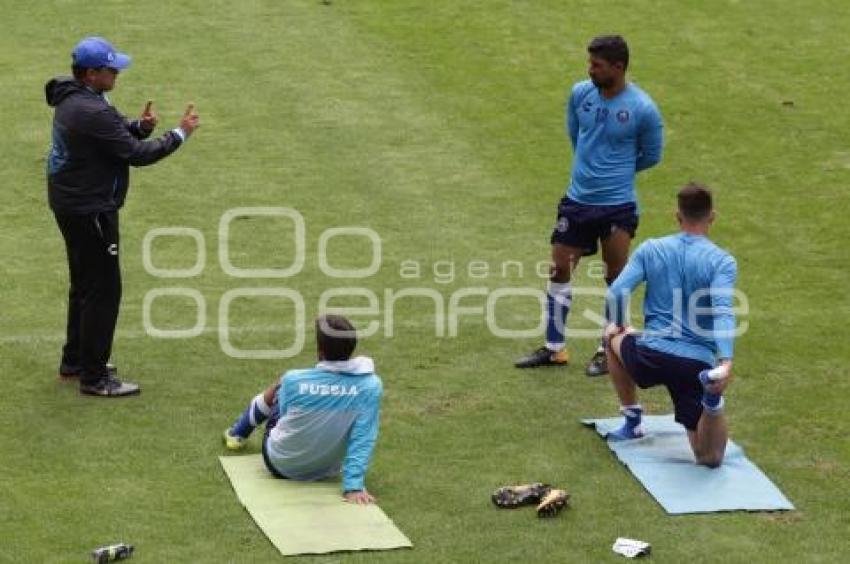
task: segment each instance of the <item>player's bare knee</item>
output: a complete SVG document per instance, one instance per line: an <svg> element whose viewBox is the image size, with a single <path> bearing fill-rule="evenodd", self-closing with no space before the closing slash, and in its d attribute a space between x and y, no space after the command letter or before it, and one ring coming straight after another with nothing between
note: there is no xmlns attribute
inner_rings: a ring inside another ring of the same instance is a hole
<svg viewBox="0 0 850 564"><path fill-rule="evenodd" d="M712 469L715 469L721 466L724 456L724 452L710 452L705 454L697 456L697 463Z"/></svg>
<svg viewBox="0 0 850 564"><path fill-rule="evenodd" d="M625 333L620 335L616 335L610 338L608 342L608 346L606 348L606 354L610 363L612 359L619 362L621 358L621 347L622 341L625 336Z"/></svg>
<svg viewBox="0 0 850 564"><path fill-rule="evenodd" d="M720 467L722 463L722 457L710 457L703 461L701 464L711 469L715 469Z"/></svg>

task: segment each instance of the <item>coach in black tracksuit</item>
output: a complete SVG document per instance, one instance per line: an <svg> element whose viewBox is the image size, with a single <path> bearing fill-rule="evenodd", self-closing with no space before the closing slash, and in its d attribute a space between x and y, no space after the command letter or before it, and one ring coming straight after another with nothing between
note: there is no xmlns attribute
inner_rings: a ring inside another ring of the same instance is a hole
<svg viewBox="0 0 850 564"><path fill-rule="evenodd" d="M55 108L51 148L47 164L48 200L66 244L70 275L70 285L66 340L59 372L62 378L79 376L81 393L109 397L139 394L139 386L118 380L115 370L107 367L119 310L121 294L121 279L119 263L119 209L123 204L128 189L129 167L150 165L176 151L198 125L198 117L190 105L178 126L154 140L144 141L152 132L157 122L149 101L140 120L130 122L111 105L104 93L112 89L119 71L129 66L130 57L118 52L105 39L92 37L81 40L72 53L73 76L50 79L45 88L47 103Z"/></svg>

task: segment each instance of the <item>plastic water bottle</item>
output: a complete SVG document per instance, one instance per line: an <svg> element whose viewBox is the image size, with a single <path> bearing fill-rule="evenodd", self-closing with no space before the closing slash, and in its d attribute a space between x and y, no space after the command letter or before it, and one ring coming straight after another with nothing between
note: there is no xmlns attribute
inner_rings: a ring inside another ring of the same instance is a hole
<svg viewBox="0 0 850 564"><path fill-rule="evenodd" d="M96 563L101 564L127 559L132 555L134 548L133 546L125 543L119 543L117 544L99 547L92 551L92 557Z"/></svg>

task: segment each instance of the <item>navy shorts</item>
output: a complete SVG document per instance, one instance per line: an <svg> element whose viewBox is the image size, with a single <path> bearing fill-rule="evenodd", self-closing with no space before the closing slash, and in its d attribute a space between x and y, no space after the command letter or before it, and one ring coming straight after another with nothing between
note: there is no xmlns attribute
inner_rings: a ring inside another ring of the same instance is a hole
<svg viewBox="0 0 850 564"><path fill-rule="evenodd" d="M624 367L636 384L643 389L659 385L665 385L674 404L675 420L691 431L695 431L703 409L702 402L703 388L698 378L700 372L713 366L701 361L665 353L639 345L635 334L629 334L621 340L620 357Z"/></svg>
<svg viewBox="0 0 850 564"><path fill-rule="evenodd" d="M275 467L270 458L267 451L267 444L271 430L276 426L280 416L277 400L275 400L270 407L271 413L265 424L266 425L261 448L263 460L270 473L277 478L284 479L289 479L284 475Z"/></svg>
<svg viewBox="0 0 850 564"><path fill-rule="evenodd" d="M630 237L634 238L639 222L636 204L632 203L613 205L588 205L579 203L565 197L559 202L556 223L551 236L551 244L560 244L583 249L583 256L595 255L598 248L598 241L606 239L616 228L626 231Z"/></svg>

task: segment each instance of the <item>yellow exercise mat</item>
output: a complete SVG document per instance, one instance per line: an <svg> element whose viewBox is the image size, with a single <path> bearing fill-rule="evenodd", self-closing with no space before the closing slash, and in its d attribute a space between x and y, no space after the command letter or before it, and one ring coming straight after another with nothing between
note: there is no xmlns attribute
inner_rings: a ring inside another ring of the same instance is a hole
<svg viewBox="0 0 850 564"><path fill-rule="evenodd" d="M268 472L260 455L218 457L241 503L248 511L258 526L283 555L317 554L341 551L394 549L413 546L409 540L382 511L377 505L357 505L343 502L339 481L302 482L275 478Z"/></svg>

